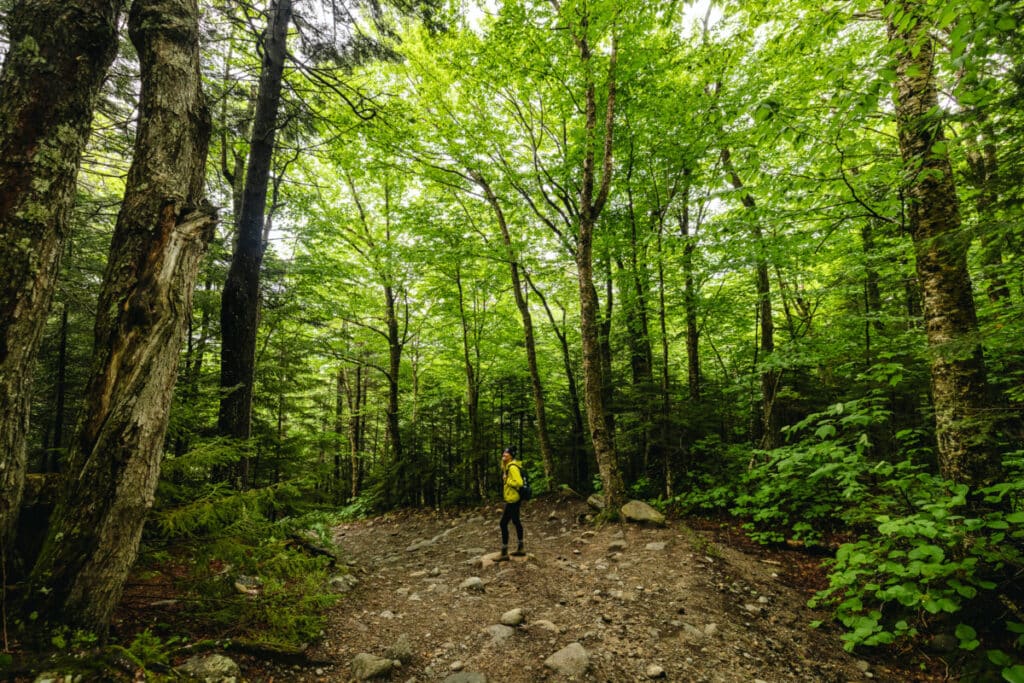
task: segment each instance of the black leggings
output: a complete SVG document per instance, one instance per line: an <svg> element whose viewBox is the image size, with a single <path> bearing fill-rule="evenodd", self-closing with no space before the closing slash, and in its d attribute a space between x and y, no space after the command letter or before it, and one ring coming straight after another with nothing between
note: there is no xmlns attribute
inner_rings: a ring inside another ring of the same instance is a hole
<svg viewBox="0 0 1024 683"><path fill-rule="evenodd" d="M513 503L506 502L500 524L502 539L502 545L507 547L509 538L508 522L511 520L516 529L518 541L521 543L523 539L523 529L520 518L520 500Z"/></svg>

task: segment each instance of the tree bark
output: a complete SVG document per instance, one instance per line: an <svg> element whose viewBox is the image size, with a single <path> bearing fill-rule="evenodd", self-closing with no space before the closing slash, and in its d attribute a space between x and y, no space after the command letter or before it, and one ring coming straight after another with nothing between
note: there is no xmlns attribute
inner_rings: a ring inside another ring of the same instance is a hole
<svg viewBox="0 0 1024 683"><path fill-rule="evenodd" d="M363 447L362 443L365 420L363 416L363 409L365 401L362 366L356 364L354 380L350 379L349 374L343 367L340 371L340 380L345 388L345 395L349 410L348 424L349 456L351 475L351 483L350 497L354 500L360 495L362 482L360 453Z"/></svg>
<svg viewBox="0 0 1024 683"><path fill-rule="evenodd" d="M572 416L572 427L570 460L573 468L572 477L574 485L585 490L590 485L589 476L590 469L589 454L585 447L584 419L581 409L578 389L566 334L555 318L547 300L528 275L527 283L541 301L560 346L564 371L566 376L569 408ZM565 312L562 308L564 326Z"/></svg>
<svg viewBox="0 0 1024 683"><path fill-rule="evenodd" d="M222 296L221 321L222 338L220 386L224 394L219 407L218 430L222 436L243 440L250 438L258 319L260 274L263 255L263 230L271 164L275 145L276 123L282 89L287 33L292 13L292 0L274 0L268 10L268 26L264 37L263 58L255 111L255 117L232 261ZM243 456L238 469L241 487L249 486L248 459Z"/></svg>
<svg viewBox="0 0 1024 683"><path fill-rule="evenodd" d="M596 89L592 79L585 86L585 144L579 200L578 232L575 258L577 269L580 299L580 318L583 358L584 398L594 451L603 484L606 509L616 512L624 500L624 486L618 462L614 439L608 424L604 387L606 379L602 370L602 358L599 302L594 284L593 261L593 237L597 220L606 202L610 188L613 157L613 129L615 105L615 80L616 44L613 38L610 57L600 182L595 186L596 177L594 143L596 139L597 119ZM585 34L576 38L581 60L588 71L592 54Z"/></svg>
<svg viewBox="0 0 1024 683"><path fill-rule="evenodd" d="M696 235L690 233L689 190L689 183L684 189L682 211L678 218L681 235L685 241L683 249L684 299L686 327L687 363L688 375L688 392L690 399L696 403L700 401L702 392L699 353L699 337L696 289L694 279L693 256L697 242Z"/></svg>
<svg viewBox="0 0 1024 683"><path fill-rule="evenodd" d="M764 239L760 224L755 218L752 222L752 230L758 254L756 260L756 290L758 298L758 316L760 331L759 361L766 364L774 350L774 327L768 263L765 253ZM775 448L779 445L780 433L775 405L780 375L779 371L765 367L760 374L761 400L761 434L758 440L761 448L768 450ZM744 186L731 161L731 155L729 149L722 149L721 156L724 168L733 187L738 190L743 190ZM752 211L756 208L756 202L748 192L744 192L742 202L746 208Z"/></svg>
<svg viewBox="0 0 1024 683"><path fill-rule="evenodd" d="M134 152L99 300L92 368L82 419L70 451L67 475L45 545L31 577L33 598L43 596L35 607L46 621L56 621L104 634L136 554L145 517L153 502L171 398L200 261L213 231L215 216L202 194L211 119L201 90L198 43L198 9L196 0L136 0L130 12L129 30L141 64L140 117Z"/></svg>
<svg viewBox="0 0 1024 683"><path fill-rule="evenodd" d="M51 447L55 451L59 450L64 442L64 432L65 410L67 386L68 326L68 304L62 305L59 338L58 363L55 393L55 409L53 439ZM55 453L46 455L46 472L57 472L59 464Z"/></svg>
<svg viewBox="0 0 1024 683"><path fill-rule="evenodd" d="M509 261L514 297L524 327L524 337L534 405L538 440L542 462L546 479L551 482L554 475L553 454L547 425L544 392L537 363L536 346L532 317L525 295L518 260L514 252L510 233L504 213L496 195L482 174L474 173L473 178L484 192L485 197L495 214Z"/></svg>
<svg viewBox="0 0 1024 683"><path fill-rule="evenodd" d="M931 380L940 472L948 479L978 487L996 481L1000 475L1000 463L991 434L992 423L985 363L978 339L979 332L971 281L967 268L968 235L962 230L955 184L945 144L934 76L933 48L926 21L919 17L904 29L889 20L888 31L896 62L895 100L897 129L904 170L903 182L908 205L908 221L916 257L916 271L921 293L928 344L931 355ZM911 3L898 3L907 16L915 12Z"/></svg>
<svg viewBox="0 0 1024 683"><path fill-rule="evenodd" d="M27 464L27 437L34 364L56 283L62 246L67 235L81 155L90 133L93 111L101 84L117 50L117 20L124 3L120 0L60 0L15 3L6 17L10 45L0 75L0 305L0 491L0 554L7 556L12 548Z"/></svg>
<svg viewBox="0 0 1024 683"><path fill-rule="evenodd" d="M466 402L469 421L470 437L470 457L477 461L482 460L483 446L480 429L479 410L479 377L477 368L479 367L479 345L472 346L470 342L469 322L466 314L463 287L458 265L455 276L459 300L458 299L462 334L464 368L466 375L466 387L467 391ZM475 347L476 353L476 359L471 352Z"/></svg>
<svg viewBox="0 0 1024 683"><path fill-rule="evenodd" d="M966 159L970 170L969 177L977 192L975 203L980 225L979 236L981 247L981 258L987 280L986 292L991 303L1010 305L1011 294L1003 269L1001 241L992 228L996 221L994 208L998 200L998 160L995 143L990 134L990 126L983 111L973 111L972 134L966 137L967 143Z"/></svg>

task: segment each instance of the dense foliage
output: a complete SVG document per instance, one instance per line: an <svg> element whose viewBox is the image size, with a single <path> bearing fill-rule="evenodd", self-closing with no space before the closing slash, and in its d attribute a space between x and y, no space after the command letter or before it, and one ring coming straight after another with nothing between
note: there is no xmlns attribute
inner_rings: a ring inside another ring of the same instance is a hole
<svg viewBox="0 0 1024 683"><path fill-rule="evenodd" d="M143 544L151 563L157 548L202 538L201 574L227 563L266 581L261 613L209 612L210 621L244 619L268 640L301 640L318 629L311 616L330 598L312 585L327 576L321 563L290 552L282 540L311 508L359 515L405 505L455 506L496 496L500 447L516 447L537 489L600 489L584 367L581 291L596 293L603 416L627 490L679 512L728 511L761 543L824 547L830 552L831 585L813 601L834 608L849 648L955 635L962 667L1024 681L1024 419L1024 310L1022 193L1024 68L1020 2L926 0L888 3L642 2L583 0L364 6L307 0L295 2L270 177L261 259L250 438L232 439L216 426L226 387L219 373L221 292L231 263L263 51L257 48L266 19L257 7L231 2L203 2L203 75L214 123L206 186L221 220L199 280L168 428L160 488ZM58 290L40 350L29 441L35 471L59 470L82 403L105 247L123 188L137 96L129 45L108 79L83 168ZM946 250L962 261L974 302L963 335L936 343L936 322L965 312L962 300L937 310L934 281L914 265L928 253ZM905 87L928 54L938 103L921 115L934 142L920 159L908 158ZM913 218L919 185L939 184L935 161L947 162L957 220L948 233L928 235ZM592 282L578 278L586 193L597 191L586 175L606 161L611 171L608 199L594 225ZM939 373L966 366L986 383L969 397L984 409L951 419ZM271 624L298 595L309 600L288 624ZM296 585L284 577L297 569L312 584ZM952 461L950 442L958 439L966 456ZM973 459L985 466L961 470L949 464Z"/></svg>

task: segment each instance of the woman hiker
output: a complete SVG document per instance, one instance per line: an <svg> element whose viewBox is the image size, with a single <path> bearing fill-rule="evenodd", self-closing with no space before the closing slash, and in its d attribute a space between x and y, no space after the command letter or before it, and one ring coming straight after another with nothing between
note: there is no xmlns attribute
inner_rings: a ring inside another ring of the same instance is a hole
<svg viewBox="0 0 1024 683"><path fill-rule="evenodd" d="M518 542L517 549L511 554L517 556L525 556L523 540L523 529L520 517L520 507L521 503L519 489L523 486L522 467L521 461L514 459L511 448L505 448L502 453L501 460L504 507L503 514L500 521L502 544L499 560L508 560L509 520L513 523L516 529Z"/></svg>

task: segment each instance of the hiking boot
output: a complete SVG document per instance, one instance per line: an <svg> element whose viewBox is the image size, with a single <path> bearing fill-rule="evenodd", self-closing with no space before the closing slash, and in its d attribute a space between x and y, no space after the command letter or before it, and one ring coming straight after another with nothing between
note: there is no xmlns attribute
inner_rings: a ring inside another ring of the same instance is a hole
<svg viewBox="0 0 1024 683"><path fill-rule="evenodd" d="M520 541L517 546L517 549L510 555L517 556L525 556L526 554L524 550L524 544Z"/></svg>
<svg viewBox="0 0 1024 683"><path fill-rule="evenodd" d="M501 549L500 553L496 561L505 561L509 560L509 554L507 545L503 545Z"/></svg>

